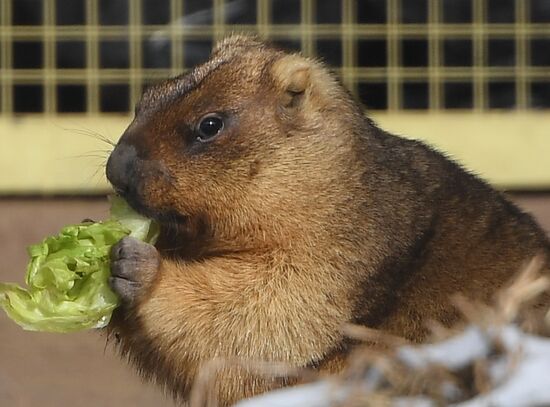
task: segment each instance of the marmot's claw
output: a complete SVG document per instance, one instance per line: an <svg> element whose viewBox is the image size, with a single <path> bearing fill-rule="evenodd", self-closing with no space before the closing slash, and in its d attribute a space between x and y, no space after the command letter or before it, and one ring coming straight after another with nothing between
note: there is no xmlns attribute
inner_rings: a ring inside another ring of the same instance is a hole
<svg viewBox="0 0 550 407"><path fill-rule="evenodd" d="M109 280L110 286L120 297L123 303L130 304L134 303L147 289L154 277L159 265L159 255L155 247L131 237L126 237L112 247L111 254L111 276Z"/></svg>

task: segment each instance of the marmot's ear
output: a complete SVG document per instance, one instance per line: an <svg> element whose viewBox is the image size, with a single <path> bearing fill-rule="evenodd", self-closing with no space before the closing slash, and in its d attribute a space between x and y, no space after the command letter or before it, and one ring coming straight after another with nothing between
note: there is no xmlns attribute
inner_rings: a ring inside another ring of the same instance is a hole
<svg viewBox="0 0 550 407"><path fill-rule="evenodd" d="M302 100L311 84L311 63L306 59L297 55L286 55L274 63L272 72L276 83L280 90L281 100L281 104L286 107L292 107L298 105Z"/></svg>

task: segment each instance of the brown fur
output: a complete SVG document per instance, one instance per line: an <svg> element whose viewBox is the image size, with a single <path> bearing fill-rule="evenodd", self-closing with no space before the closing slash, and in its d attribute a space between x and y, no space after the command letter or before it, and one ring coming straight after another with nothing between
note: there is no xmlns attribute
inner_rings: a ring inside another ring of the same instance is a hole
<svg viewBox="0 0 550 407"><path fill-rule="evenodd" d="M486 184L420 142L398 138L377 128L320 62L284 53L250 37L234 36L217 45L209 62L184 75L147 90L138 106L136 116L116 148L131 147L136 151L130 183L122 187L116 183L116 150L108 165L108 177L135 208L163 222L163 233L157 247L161 257L160 268L141 266L151 278L136 277L144 287L119 311L111 328L120 335L121 347L146 375L165 385L185 400L199 367L215 357L286 362L294 366L338 370L351 347L342 334L341 325L347 322L363 324L417 341L426 338L425 319L436 319L449 326L458 318L448 298L457 291L476 299L488 300L533 254L550 252L549 242L534 221ZM290 378L268 379L255 377L242 368L228 367L222 372L216 390L221 405L292 382ZM194 129L201 117L210 112L224 112L228 118L223 132L211 143L196 143Z"/></svg>

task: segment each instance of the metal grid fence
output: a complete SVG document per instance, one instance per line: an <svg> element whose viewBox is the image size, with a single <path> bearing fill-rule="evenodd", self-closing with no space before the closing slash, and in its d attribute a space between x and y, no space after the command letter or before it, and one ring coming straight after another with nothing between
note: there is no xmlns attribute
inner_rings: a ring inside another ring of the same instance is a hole
<svg viewBox="0 0 550 407"><path fill-rule="evenodd" d="M550 0L173 0L0 0L0 114L42 113L48 115L59 113L78 113L129 112L145 86L152 82L181 72L206 58L213 42L232 32L254 32L290 48L301 49L305 54L324 58L340 76L345 85L370 108L395 112L412 109L433 111L461 109L479 111L510 108L524 110L550 107Z"/></svg>

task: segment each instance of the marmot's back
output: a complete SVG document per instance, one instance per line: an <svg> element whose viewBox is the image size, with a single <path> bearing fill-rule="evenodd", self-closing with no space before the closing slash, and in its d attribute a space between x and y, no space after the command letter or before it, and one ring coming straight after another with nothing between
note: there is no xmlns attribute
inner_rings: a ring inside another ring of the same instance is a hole
<svg viewBox="0 0 550 407"><path fill-rule="evenodd" d="M371 195L379 199L379 203L369 202L370 207L383 208L378 227L394 231L385 235L395 242L407 242L406 248L386 266L394 276L385 304L373 315L367 310L366 322L416 341L424 340L426 332L425 322L431 318L449 325L456 321L458 314L449 304L449 297L458 292L471 299L489 301L496 291L509 281L526 262L540 253L549 258L550 246L547 237L530 215L526 214L490 186L455 163L420 142L400 138L375 129L375 137L365 139L365 154L372 170L365 178Z"/></svg>

